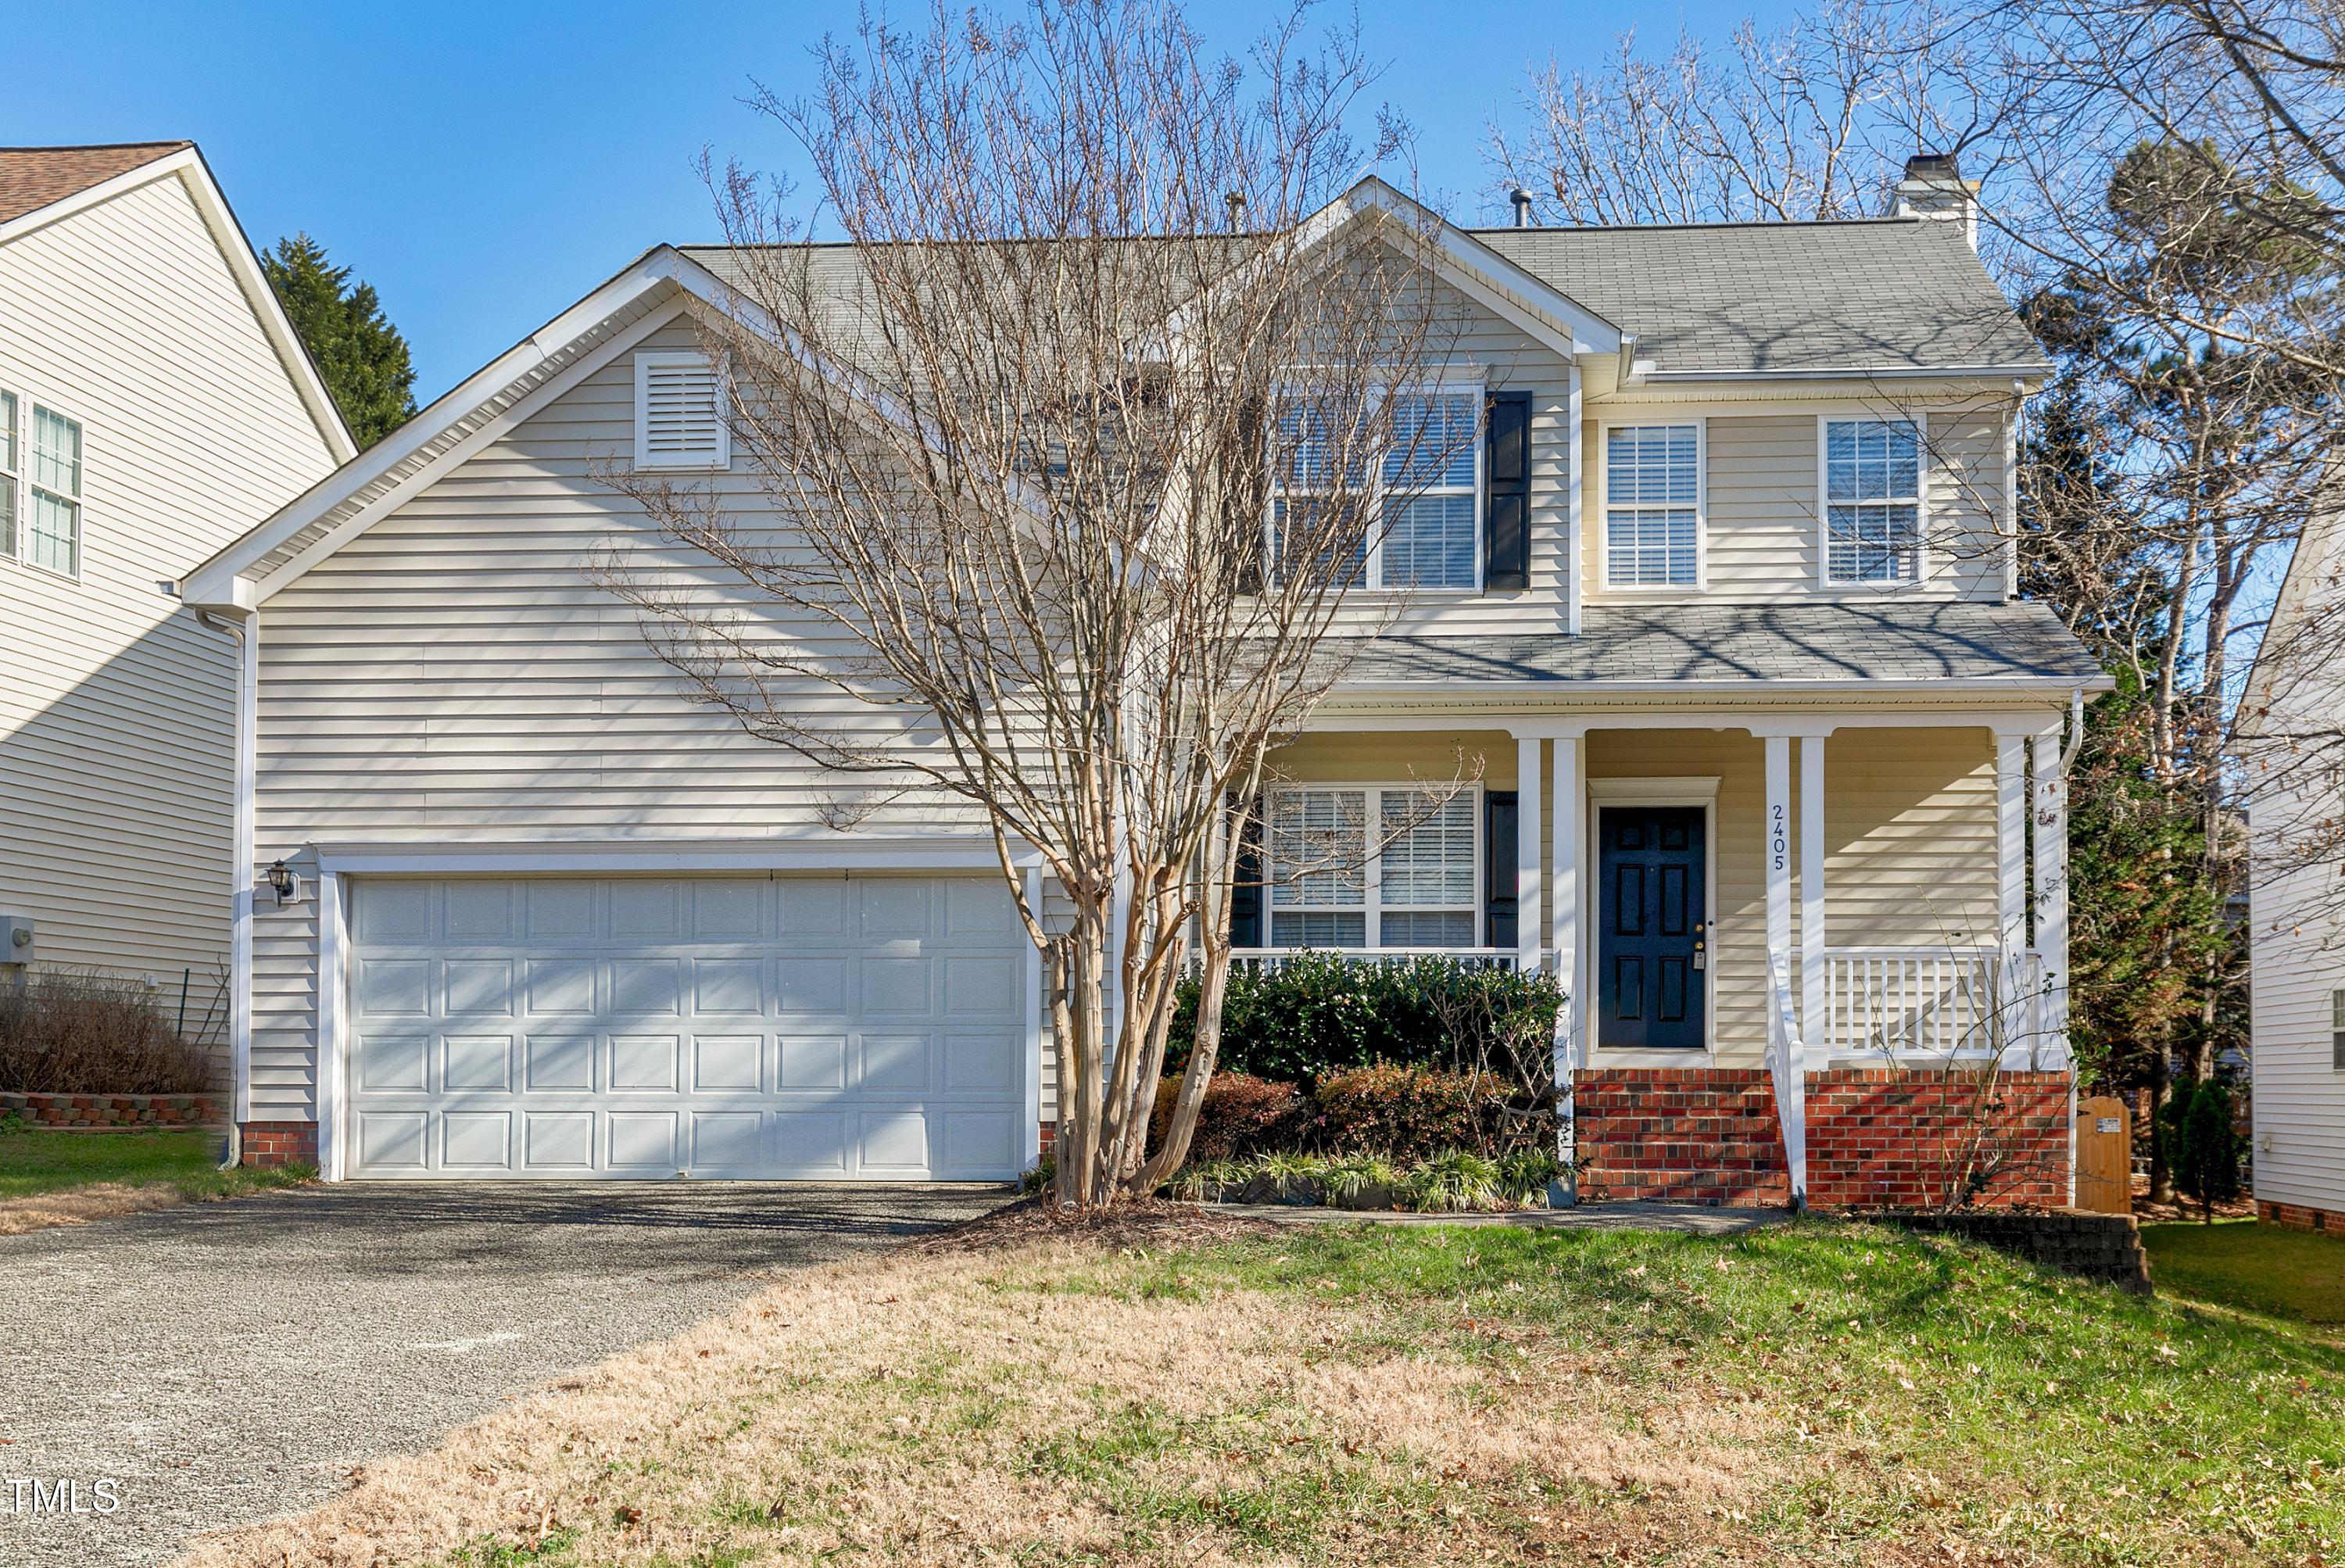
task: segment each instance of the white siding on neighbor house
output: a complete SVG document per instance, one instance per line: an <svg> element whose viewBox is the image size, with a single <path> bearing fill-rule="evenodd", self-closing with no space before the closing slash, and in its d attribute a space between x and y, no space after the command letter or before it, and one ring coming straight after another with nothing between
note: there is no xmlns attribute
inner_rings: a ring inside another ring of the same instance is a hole
<svg viewBox="0 0 2345 1568"><path fill-rule="evenodd" d="M2250 801L2250 984L2253 1188L2256 1199L2345 1212L2345 1072L2336 1065L2331 993L2345 989L2345 919L2340 919L2336 871L2327 867L2287 868L2300 823L2335 818L2340 789L2330 771L2290 757L2270 769L2279 781L2261 787ZM2305 676L2287 681L2267 726L2276 734L2317 734L2338 724L2333 672L2326 680Z"/></svg>
<svg viewBox="0 0 2345 1568"><path fill-rule="evenodd" d="M192 1012L208 996L228 957L233 793L234 646L159 590L324 475L335 461L183 181L168 175L0 245L0 389L16 393L21 434L36 402L82 424L82 565L77 582L5 558L0 565L0 909L36 918L42 962L155 976L158 991L175 996L184 971L194 971Z"/></svg>
<svg viewBox="0 0 2345 1568"><path fill-rule="evenodd" d="M1785 403L1761 413L1733 402L1591 402L1586 409L1584 448L1588 470L1582 558L1589 603L1795 602L1828 599L1853 602L1904 597L2000 599L2003 596L2004 415L1998 409L1885 410L1819 398L1812 406ZM1927 415L1926 484L1929 577L1919 585L1824 585L1820 575L1818 500L1822 412L1842 418ZM1622 591L1605 586L1603 553L1606 473L1602 450L1606 425L1692 424L1703 427L1705 588Z"/></svg>

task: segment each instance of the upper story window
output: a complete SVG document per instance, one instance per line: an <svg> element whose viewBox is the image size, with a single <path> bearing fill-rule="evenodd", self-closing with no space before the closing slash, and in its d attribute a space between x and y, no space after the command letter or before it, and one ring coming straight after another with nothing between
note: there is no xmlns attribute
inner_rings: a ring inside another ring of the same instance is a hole
<svg viewBox="0 0 2345 1568"><path fill-rule="evenodd" d="M2338 990L2331 993L2332 1029L2332 1066L2335 1071L2345 1072L2345 990Z"/></svg>
<svg viewBox="0 0 2345 1568"><path fill-rule="evenodd" d="M1701 428L1696 424L1614 426L1605 432L1604 564L1606 585L1616 589L1699 587L1701 577Z"/></svg>
<svg viewBox="0 0 2345 1568"><path fill-rule="evenodd" d="M1283 789L1272 792L1269 826L1270 937L1273 946L1327 948L1473 948L1478 925L1477 792L1469 789L1445 795L1420 786Z"/></svg>
<svg viewBox="0 0 2345 1568"><path fill-rule="evenodd" d="M18 548L17 536L18 491L21 481L21 468L17 401L14 393L0 391L0 556L15 559Z"/></svg>
<svg viewBox="0 0 2345 1568"><path fill-rule="evenodd" d="M27 494L23 558L32 565L69 576L78 575L81 546L82 426L76 422L35 403L29 422Z"/></svg>
<svg viewBox="0 0 2345 1568"><path fill-rule="evenodd" d="M635 355L636 386L635 467L646 469L722 469L730 467L730 432L721 377L707 355L694 351L646 351Z"/></svg>
<svg viewBox="0 0 2345 1568"><path fill-rule="evenodd" d="M1904 584L1920 580L1922 565L1922 433L1912 420L1827 420L1823 421L1823 472L1826 582L1832 584Z"/></svg>
<svg viewBox="0 0 2345 1568"><path fill-rule="evenodd" d="M1350 544L1339 581L1347 587L1473 589L1477 585L1482 450L1477 392L1444 392L1403 395L1393 407L1391 441L1374 463L1374 484L1363 485L1367 453L1354 453L1356 470L1345 487L1376 509L1376 524ZM1281 416L1279 436L1292 453L1273 501L1271 549L1274 560L1285 558L1298 527L1318 497L1336 487L1335 464L1343 459L1321 416L1300 410Z"/></svg>

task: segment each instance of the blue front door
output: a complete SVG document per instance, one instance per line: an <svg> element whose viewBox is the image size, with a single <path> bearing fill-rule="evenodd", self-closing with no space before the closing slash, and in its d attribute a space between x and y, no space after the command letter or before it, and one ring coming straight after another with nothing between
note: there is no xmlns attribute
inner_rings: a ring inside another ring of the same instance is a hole
<svg viewBox="0 0 2345 1568"><path fill-rule="evenodd" d="M1599 809L1600 859L1598 1043L1602 1046L1699 1050L1705 1044L1707 911L1705 813L1700 808L1610 806Z"/></svg>

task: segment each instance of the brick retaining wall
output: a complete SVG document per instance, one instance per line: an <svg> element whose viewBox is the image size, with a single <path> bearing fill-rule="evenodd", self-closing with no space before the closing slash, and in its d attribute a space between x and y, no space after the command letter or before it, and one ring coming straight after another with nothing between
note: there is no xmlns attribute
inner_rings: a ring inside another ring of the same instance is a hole
<svg viewBox="0 0 2345 1568"><path fill-rule="evenodd" d="M15 1115L33 1126L49 1129L79 1130L152 1127L184 1128L222 1125L226 1121L215 1098L205 1095L85 1095L0 1093L0 1116Z"/></svg>
<svg viewBox="0 0 2345 1568"><path fill-rule="evenodd" d="M1996 1212L1893 1213L1875 1217L1905 1228L1928 1233L1955 1235L2055 1269L2146 1295L2152 1293L2151 1275L2134 1217L2071 1211L2039 1213Z"/></svg>
<svg viewBox="0 0 2345 1568"><path fill-rule="evenodd" d="M273 1168L293 1164L316 1165L318 1158L317 1125L313 1122L250 1122L241 1125L241 1165L256 1168Z"/></svg>
<svg viewBox="0 0 2345 1568"><path fill-rule="evenodd" d="M1808 1074L1809 1198L1815 1207L1933 1207L1956 1202L1964 1145L1975 1138L1984 1182L1966 1200L1989 1207L2057 1207L2067 1202L2069 1077L2065 1074L2007 1072L1988 1077L1972 1071L1863 1068ZM1600 1069L1579 1074L1574 1087L1583 1196L1603 1199L1651 1199L1747 1206L1780 1205L1789 1199L1789 1180L1770 1074L1765 1069Z"/></svg>
<svg viewBox="0 0 2345 1568"><path fill-rule="evenodd" d="M2297 1205L2258 1199L2255 1206L2257 1217L2259 1222L2299 1230L2329 1232L2345 1235L2345 1213L2309 1206Z"/></svg>

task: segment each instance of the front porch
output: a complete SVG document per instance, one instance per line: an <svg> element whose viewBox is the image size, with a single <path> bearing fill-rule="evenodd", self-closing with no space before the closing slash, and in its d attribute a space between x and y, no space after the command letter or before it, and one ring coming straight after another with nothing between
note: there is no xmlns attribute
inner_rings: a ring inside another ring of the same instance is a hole
<svg viewBox="0 0 2345 1568"><path fill-rule="evenodd" d="M1560 974L1568 998L1556 1044L1558 1080L1567 1086L1564 1144L1592 1192L1708 1201L1924 1202L1984 1162L1991 1201L2067 1201L2066 814L2058 711L1920 708L1894 712L1630 711L1495 718L1487 729L1398 714L1356 728L1316 728L1281 753L1265 802L1258 895L1233 920L1241 964L1277 964L1296 952L1339 949L1373 962L1428 953ZM1343 876L1326 843L1356 843L1357 874ZM1294 852L1307 831L1316 860Z"/></svg>

